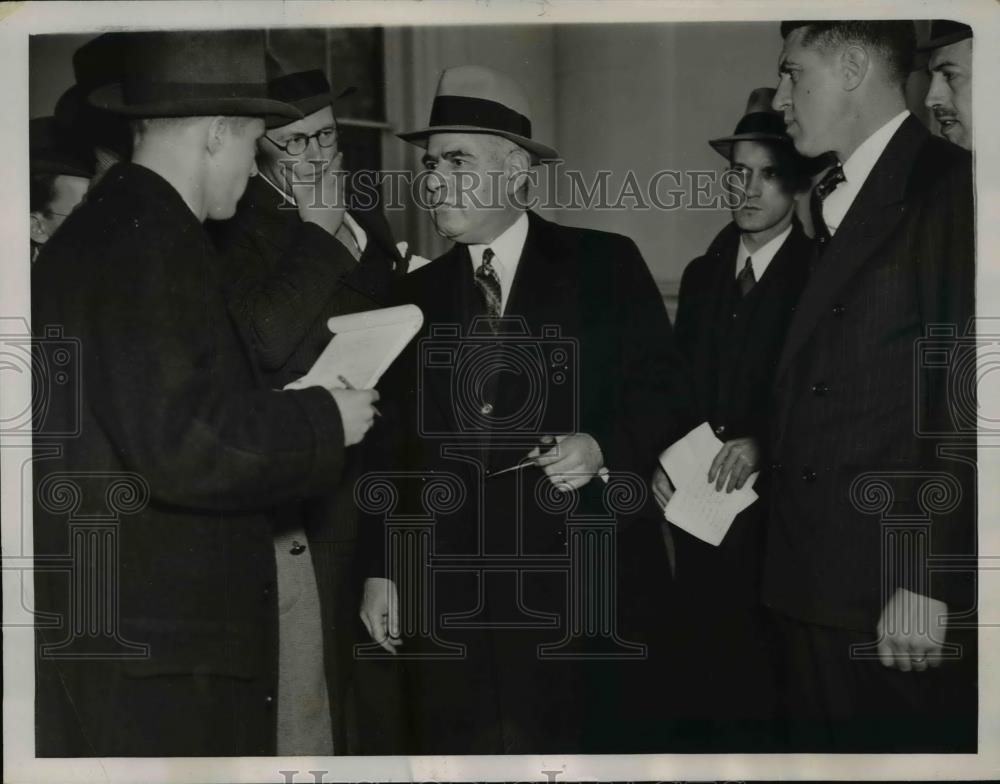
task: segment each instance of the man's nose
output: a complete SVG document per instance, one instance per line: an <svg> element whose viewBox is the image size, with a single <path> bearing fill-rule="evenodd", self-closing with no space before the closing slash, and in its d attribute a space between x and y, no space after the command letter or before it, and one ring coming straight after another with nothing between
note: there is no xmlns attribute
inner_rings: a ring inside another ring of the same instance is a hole
<svg viewBox="0 0 1000 784"><path fill-rule="evenodd" d="M932 109L943 105L946 100L946 90L943 77L939 72L934 72L931 77L931 81L924 103L926 107Z"/></svg>
<svg viewBox="0 0 1000 784"><path fill-rule="evenodd" d="M790 104L790 88L788 85L788 80L783 76L779 81L772 103L772 109L779 112L783 112L786 107Z"/></svg>
<svg viewBox="0 0 1000 784"><path fill-rule="evenodd" d="M746 187L745 194L748 198L752 198L760 196L762 190L761 183L761 177L759 173L755 173L748 179Z"/></svg>

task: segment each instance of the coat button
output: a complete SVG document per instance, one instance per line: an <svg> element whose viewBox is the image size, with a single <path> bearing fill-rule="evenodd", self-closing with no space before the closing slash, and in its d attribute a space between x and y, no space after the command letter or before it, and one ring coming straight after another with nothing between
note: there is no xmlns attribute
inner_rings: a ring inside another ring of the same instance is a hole
<svg viewBox="0 0 1000 784"><path fill-rule="evenodd" d="M829 387L826 383L818 382L812 385L811 390L814 395L820 397L825 396L829 391Z"/></svg>
<svg viewBox="0 0 1000 784"><path fill-rule="evenodd" d="M725 434L726 430L726 425L719 425L714 431L717 436L721 437Z"/></svg>
<svg viewBox="0 0 1000 784"><path fill-rule="evenodd" d="M492 414L494 410L493 404L486 402L488 403L483 404L480 409L480 413L484 415L488 416Z"/></svg>
<svg viewBox="0 0 1000 784"><path fill-rule="evenodd" d="M779 473L783 469L783 465L779 462L772 462L770 468L773 473Z"/></svg>
<svg viewBox="0 0 1000 784"><path fill-rule="evenodd" d="M265 583L262 589L262 598L266 600L271 596L272 588L271 583Z"/></svg>
<svg viewBox="0 0 1000 784"><path fill-rule="evenodd" d="M274 700L274 696L268 692L264 699L264 704L265 708L269 709L273 706Z"/></svg>
<svg viewBox="0 0 1000 784"><path fill-rule="evenodd" d="M842 304L837 304L833 306L832 311L835 316L841 316L845 313L845 308Z"/></svg>
<svg viewBox="0 0 1000 784"><path fill-rule="evenodd" d="M807 467L803 469L801 476L802 480L806 482L814 482L817 477L816 472L811 469Z"/></svg>

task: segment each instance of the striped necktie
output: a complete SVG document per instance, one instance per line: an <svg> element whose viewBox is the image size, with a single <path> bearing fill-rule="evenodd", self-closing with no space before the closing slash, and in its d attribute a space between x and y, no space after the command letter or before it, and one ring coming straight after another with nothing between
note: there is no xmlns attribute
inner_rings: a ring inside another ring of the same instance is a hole
<svg viewBox="0 0 1000 784"><path fill-rule="evenodd" d="M813 232L821 250L826 246L831 236L823 214L822 205L825 200L838 186L846 181L842 166L839 162L828 170L814 187L810 199L810 209L813 225Z"/></svg>

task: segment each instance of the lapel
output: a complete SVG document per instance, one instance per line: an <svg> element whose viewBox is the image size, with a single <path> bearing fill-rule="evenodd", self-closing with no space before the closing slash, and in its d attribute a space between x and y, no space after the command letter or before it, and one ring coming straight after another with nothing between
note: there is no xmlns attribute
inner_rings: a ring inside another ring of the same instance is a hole
<svg viewBox="0 0 1000 784"><path fill-rule="evenodd" d="M848 211L807 283L789 329L777 371L778 379L785 373L794 357L804 346L823 315L828 312L845 287L897 226L906 211L906 189L916 155L929 134L916 117L911 114L892 137Z"/></svg>
<svg viewBox="0 0 1000 784"><path fill-rule="evenodd" d="M455 244L445 253L428 266L426 273L429 277L422 287L418 304L424 313L424 327L420 340L429 337L432 328L455 326L463 336L469 325L467 302L470 292L476 293L472 275L471 258L466 245ZM451 383L451 374L436 372L427 374L421 378L418 368L417 395L434 401L452 432L456 432L457 423L454 416L454 393Z"/></svg>
<svg viewBox="0 0 1000 784"><path fill-rule="evenodd" d="M539 329L543 323L557 321L558 309L565 301L560 293L572 281L568 276L574 265L562 254L558 253L558 238L554 236L557 226L532 212L528 212L529 226L527 235L508 298L505 315L523 317L533 335L540 334Z"/></svg>

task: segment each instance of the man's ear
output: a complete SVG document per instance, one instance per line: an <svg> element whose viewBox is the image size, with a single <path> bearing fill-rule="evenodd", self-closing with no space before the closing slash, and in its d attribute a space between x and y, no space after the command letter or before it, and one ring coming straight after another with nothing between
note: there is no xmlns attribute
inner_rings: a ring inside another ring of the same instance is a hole
<svg viewBox="0 0 1000 784"><path fill-rule="evenodd" d="M871 65L871 59L868 52L862 47L855 45L848 45L841 54L840 64L844 87L848 91L853 91L862 83Z"/></svg>
<svg viewBox="0 0 1000 784"><path fill-rule="evenodd" d="M216 155L225 144L226 138L230 131L229 125L227 119L221 116L216 116L211 118L207 126L207 134L206 149L210 155Z"/></svg>
<svg viewBox="0 0 1000 784"><path fill-rule="evenodd" d="M44 222L42 213L36 211L30 212L30 227L29 229L30 239L36 243L43 244L49 239L49 233Z"/></svg>
<svg viewBox="0 0 1000 784"><path fill-rule="evenodd" d="M531 168L531 162L529 154L521 148L517 148L508 153L504 161L504 172L509 184L508 193L517 193L528 179Z"/></svg>

